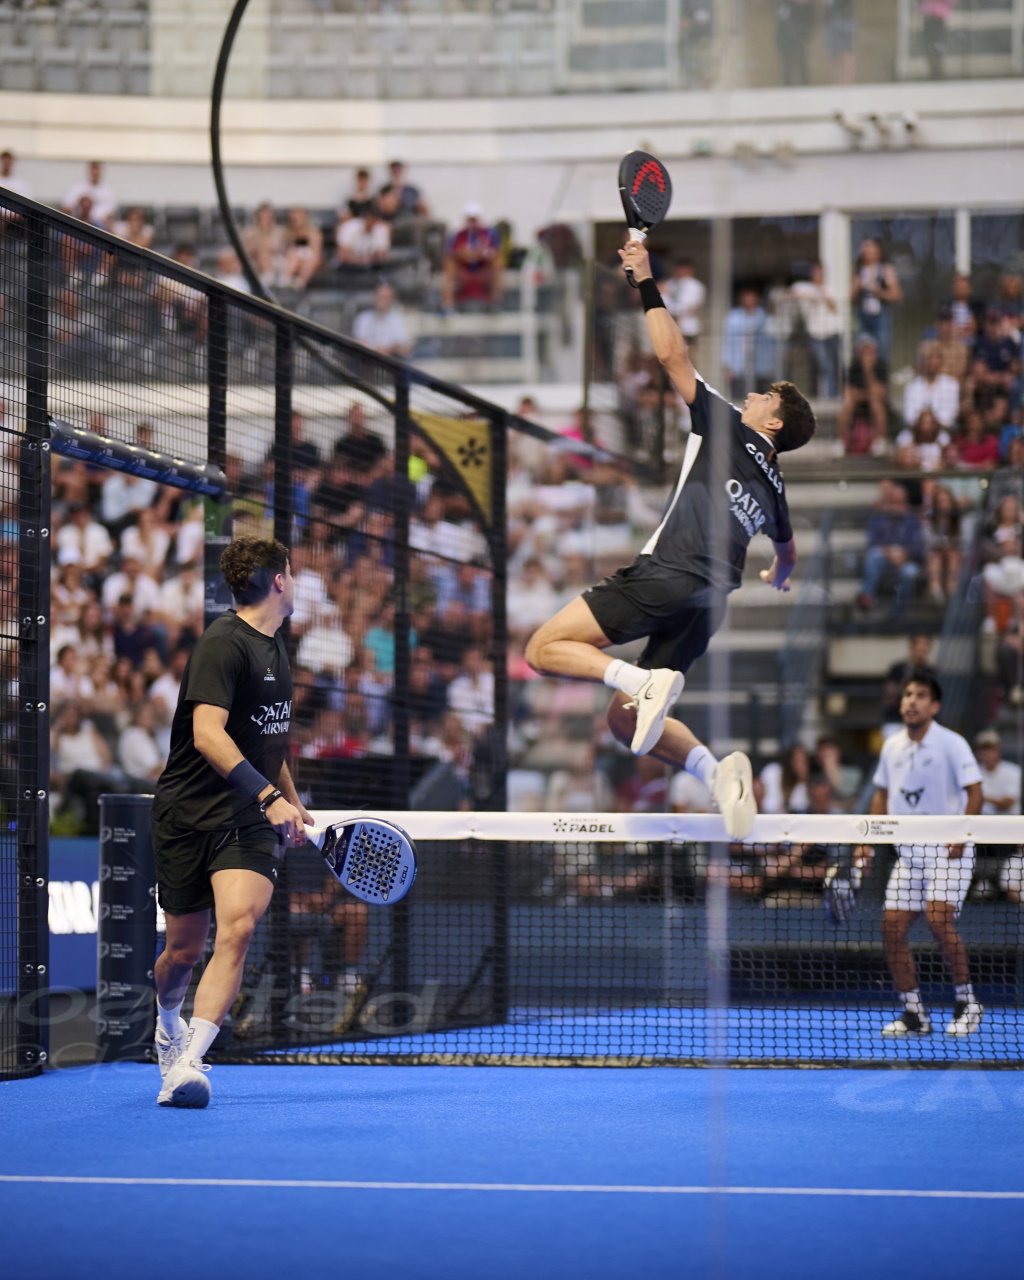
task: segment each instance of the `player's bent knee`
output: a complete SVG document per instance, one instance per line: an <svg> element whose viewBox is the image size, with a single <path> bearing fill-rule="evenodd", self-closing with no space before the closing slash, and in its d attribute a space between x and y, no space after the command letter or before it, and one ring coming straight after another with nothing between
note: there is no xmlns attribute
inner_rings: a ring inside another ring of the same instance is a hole
<svg viewBox="0 0 1024 1280"><path fill-rule="evenodd" d="M171 965L188 968L194 968L202 958L205 946L189 945L176 945L170 944L165 947L164 954Z"/></svg>
<svg viewBox="0 0 1024 1280"><path fill-rule="evenodd" d="M547 642L543 634L543 627L531 636L527 643L524 655L527 663L537 674L542 675L548 674L546 670L543 657Z"/></svg>

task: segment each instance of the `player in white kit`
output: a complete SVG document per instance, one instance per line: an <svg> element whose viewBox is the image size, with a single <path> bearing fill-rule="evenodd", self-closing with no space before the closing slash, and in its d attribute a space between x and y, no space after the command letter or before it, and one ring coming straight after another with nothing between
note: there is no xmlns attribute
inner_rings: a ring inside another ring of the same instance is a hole
<svg viewBox="0 0 1024 1280"><path fill-rule="evenodd" d="M955 986L954 1013L945 1033L958 1037L978 1030L984 1012L971 987L966 945L956 929L956 920L970 884L976 858L973 844L941 846L897 846L898 859L887 884L882 927L885 955L903 1006L901 1014L881 1031L885 1036L909 1036L930 1034L931 1024L918 989L915 963L908 941L909 929L922 911L952 973ZM932 674L913 669L904 681L900 709L904 727L885 741L873 780L876 788L869 812L875 815L972 815L980 813L983 798L980 768L964 738L934 721L941 704L941 687ZM868 862L874 850L862 846L854 856L862 865Z"/></svg>

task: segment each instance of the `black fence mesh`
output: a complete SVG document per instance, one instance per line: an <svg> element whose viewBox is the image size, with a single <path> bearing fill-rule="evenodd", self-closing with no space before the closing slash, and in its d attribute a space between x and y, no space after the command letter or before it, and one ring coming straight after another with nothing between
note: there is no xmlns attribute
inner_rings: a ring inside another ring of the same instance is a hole
<svg viewBox="0 0 1024 1280"><path fill-rule="evenodd" d="M291 894L283 932L265 923L256 937L243 995L217 1046L232 1061L665 1065L728 1063L1015 1063L1024 1030L1021 912L1011 903L968 902L956 923L971 993L963 999L954 982L955 944L921 918L908 937L924 1014L916 1028L899 1025L905 1014L891 987L892 938L883 944L883 912L919 910L925 879L953 903L964 892L979 857L991 873L1019 881L1024 863L1018 846L992 847L951 859L947 846L879 847L843 919L826 914L821 885L830 869L849 879L855 850L832 844L717 846L656 842L570 843L510 840L420 842L420 871L410 898L393 910L370 908L350 899L309 853L310 887Z"/></svg>

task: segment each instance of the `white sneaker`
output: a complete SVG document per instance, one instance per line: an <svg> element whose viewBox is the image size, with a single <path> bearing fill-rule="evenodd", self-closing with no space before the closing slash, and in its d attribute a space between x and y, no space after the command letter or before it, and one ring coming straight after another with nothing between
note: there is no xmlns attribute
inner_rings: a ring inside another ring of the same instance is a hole
<svg viewBox="0 0 1024 1280"><path fill-rule="evenodd" d="M970 1034L979 1029L983 1015L983 1007L975 1000L967 1002L961 1001L955 1003L953 1020L946 1026L946 1034L953 1036L962 1036Z"/></svg>
<svg viewBox="0 0 1024 1280"><path fill-rule="evenodd" d="M180 1056L167 1073L157 1100L159 1105L164 1106L201 1109L208 1105L211 1094L211 1089L205 1073L209 1072L210 1066L197 1059L187 1059Z"/></svg>
<svg viewBox="0 0 1024 1280"><path fill-rule="evenodd" d="M889 1037L918 1036L930 1034L932 1028L927 1014L918 1014L910 1010L905 1010L900 1016L882 1029L881 1035Z"/></svg>
<svg viewBox="0 0 1024 1280"><path fill-rule="evenodd" d="M752 831L757 814L757 806L753 791L752 767L749 759L743 752L735 752L721 759L716 768L712 785L712 796L723 818L725 829L731 839L744 840Z"/></svg>
<svg viewBox="0 0 1024 1280"><path fill-rule="evenodd" d="M650 672L649 677L633 700L626 705L637 710L637 722L631 745L631 752L637 756L647 754L657 743L663 734L665 720L669 711L681 694L685 681L681 673L668 669L657 669Z"/></svg>
<svg viewBox="0 0 1024 1280"><path fill-rule="evenodd" d="M173 1037L169 1037L158 1020L155 1037L155 1046L161 1079L165 1079L168 1073L178 1060L183 1052L188 1030L188 1023L179 1017L178 1031Z"/></svg>

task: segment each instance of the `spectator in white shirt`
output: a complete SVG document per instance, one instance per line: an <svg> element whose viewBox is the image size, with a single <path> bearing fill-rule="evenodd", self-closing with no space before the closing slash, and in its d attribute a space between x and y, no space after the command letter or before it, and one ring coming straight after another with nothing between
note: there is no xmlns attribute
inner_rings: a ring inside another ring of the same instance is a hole
<svg viewBox="0 0 1024 1280"><path fill-rule="evenodd" d="M178 632L184 628L190 629L197 637L203 631L203 614L205 602L205 587L196 564L190 564L182 567L178 575L165 582L160 589L161 601L161 612L166 619L169 627L169 643L175 644Z"/></svg>
<svg viewBox="0 0 1024 1280"><path fill-rule="evenodd" d="M978 733L974 739L975 753L981 767L983 803L981 814L986 815L1021 815L1021 766L1001 758L1001 737L995 729L987 729Z"/></svg>
<svg viewBox="0 0 1024 1280"><path fill-rule="evenodd" d="M87 702L93 697L94 689L91 681L85 671L83 662L77 649L72 644L65 644L58 653L56 666L51 668L50 689L51 702L58 706L70 701Z"/></svg>
<svg viewBox="0 0 1024 1280"><path fill-rule="evenodd" d="M291 556L291 570L295 585L293 610L290 622L292 636L297 639L311 626L322 617L335 615L336 609L329 597L324 577L312 565L311 550L308 543L298 543L293 546Z"/></svg>
<svg viewBox="0 0 1024 1280"><path fill-rule="evenodd" d="M810 340L818 375L819 393L829 399L839 398L839 368L840 340L843 324L835 297L825 285L823 266L819 260L811 264L808 281L795 281L790 292L796 302Z"/></svg>
<svg viewBox="0 0 1024 1280"><path fill-rule="evenodd" d="M448 708L458 716L464 729L473 735L494 722L494 677L492 669L479 648L473 647L466 650L463 659L463 674L454 679L448 689Z"/></svg>
<svg viewBox="0 0 1024 1280"><path fill-rule="evenodd" d="M374 308L363 310L356 316L353 333L355 339L374 350L387 355L402 358L408 356L410 349L409 335L403 315L397 304L394 288L386 283L381 283L375 289Z"/></svg>
<svg viewBox="0 0 1024 1280"><path fill-rule="evenodd" d="M103 484L100 506L100 512L103 523L117 532L141 511L153 505L159 495L160 487L156 482L125 472L111 472Z"/></svg>
<svg viewBox="0 0 1024 1280"><path fill-rule="evenodd" d="M170 534L161 522L153 508L146 508L138 512L136 523L125 528L121 538L121 549L123 558L137 560L145 572L154 578L159 579L166 565L171 540Z"/></svg>
<svg viewBox="0 0 1024 1280"><path fill-rule="evenodd" d="M376 207L371 207L360 217L351 218L339 226L336 233L337 259L339 266L344 269L359 268L365 269L383 264L390 254L391 236L389 223L382 220Z"/></svg>
<svg viewBox="0 0 1024 1280"><path fill-rule="evenodd" d="M122 570L107 577L102 587L102 602L107 610L112 611L123 595L131 596L135 617L142 617L147 614L160 615L162 610L162 601L160 588L154 578L144 572L139 561L126 556L122 564Z"/></svg>
<svg viewBox="0 0 1024 1280"><path fill-rule="evenodd" d="M28 199L32 199L32 191L28 184L14 175L15 161L15 156L8 148L0 152L0 187ZM0 212L0 223L6 218L12 218L10 212Z"/></svg>
<svg viewBox="0 0 1024 1280"><path fill-rule="evenodd" d="M666 307L677 323L682 334L686 337L688 346L693 347L700 335L702 314L706 299L706 287L695 277L693 261L687 257L678 257L673 262L673 273L662 289Z"/></svg>
<svg viewBox="0 0 1024 1280"><path fill-rule="evenodd" d="M942 464L942 455L951 438L948 432L942 428L934 412L926 406L914 421L897 435L895 442L898 450L910 446L919 469L928 472L938 470Z"/></svg>
<svg viewBox="0 0 1024 1280"><path fill-rule="evenodd" d="M519 573L509 583L507 594L508 616L512 625L517 629L536 629L557 610L557 594L553 585L546 575L542 561L537 557L531 556L523 562Z"/></svg>
<svg viewBox="0 0 1024 1280"><path fill-rule="evenodd" d="M200 563L204 554L205 536L205 520L203 504L198 501L184 513L177 529L175 559L178 565Z"/></svg>
<svg viewBox="0 0 1024 1280"><path fill-rule="evenodd" d="M165 758L169 752L170 742L170 727L178 701L184 672L190 656L188 649L178 647L171 652L169 668L153 682L149 688L147 696L155 712L155 722L154 735Z"/></svg>
<svg viewBox="0 0 1024 1280"><path fill-rule="evenodd" d="M156 719L155 708L148 702L142 702L133 709L130 725L121 732L118 743L117 761L126 774L155 782L163 771L166 760L155 735Z"/></svg>
<svg viewBox="0 0 1024 1280"><path fill-rule="evenodd" d="M59 530L56 536L57 558L59 566L75 562L87 573L94 571L102 565L114 551L114 545L106 528L92 519L91 513L84 504L75 502L68 507L68 519Z"/></svg>
<svg viewBox="0 0 1024 1280"><path fill-rule="evenodd" d="M935 343L929 343L921 348L921 372L908 383L904 395L903 417L908 425L916 423L923 410L930 409L942 427L951 428L956 420L960 403L960 389L958 381L951 376L942 372L942 352Z"/></svg>
<svg viewBox="0 0 1024 1280"><path fill-rule="evenodd" d="M87 176L85 180L75 183L66 194L62 206L65 212L73 214L84 196L91 201L91 221L98 226L109 228L116 212L117 202L113 189L104 180L102 162L92 160L87 167Z"/></svg>

